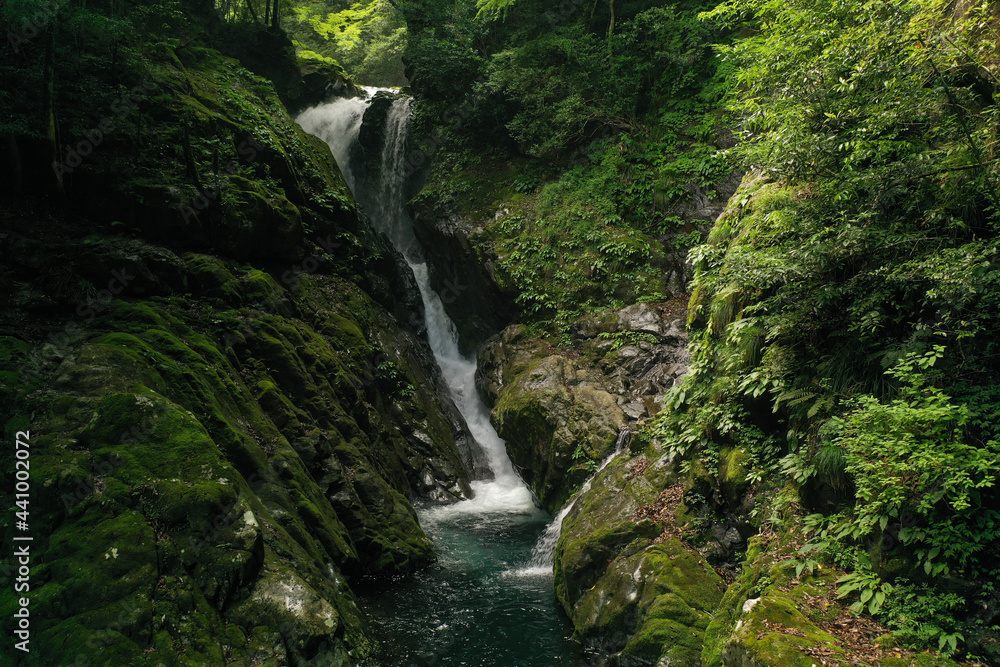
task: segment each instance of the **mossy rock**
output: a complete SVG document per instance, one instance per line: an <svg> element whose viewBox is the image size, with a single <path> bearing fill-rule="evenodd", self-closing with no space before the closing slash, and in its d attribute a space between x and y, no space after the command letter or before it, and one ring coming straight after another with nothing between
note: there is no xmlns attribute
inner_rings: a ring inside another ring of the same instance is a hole
<svg viewBox="0 0 1000 667"><path fill-rule="evenodd" d="M730 448L721 451L718 474L718 484L723 499L730 508L736 508L740 506L750 486L750 481L748 475L750 458L747 452L741 448Z"/></svg>
<svg viewBox="0 0 1000 667"><path fill-rule="evenodd" d="M599 461L612 452L620 432L628 420L595 371L581 367L571 359L560 355L537 358L518 356L508 362L504 374L509 380L503 385L490 416L498 433L507 442L510 457L545 508L553 512L563 505L577 488L591 475Z"/></svg>
<svg viewBox="0 0 1000 667"><path fill-rule="evenodd" d="M205 318L189 297L113 302L102 315L101 326L114 332L88 336L56 357L47 377L50 392L27 397L36 428L47 435L33 459L33 474L49 500L37 506L39 526L53 526L37 599L53 623L39 628L55 650L88 656L112 655L130 665L137 655L180 664L221 664L224 658L217 636L231 637L224 654L247 665L284 659L351 661L371 649L360 615L341 572L392 577L427 565L434 556L408 498L406 465L439 477L439 465L461 474L450 429L430 390L413 399L368 394L361 379L373 353L367 330L396 350L407 374L420 369L372 303L333 302L338 289L306 290L300 303L266 271L240 269L211 257L189 257L217 304ZM268 569L294 573L315 608L336 619L335 628L270 616L266 623L286 624L270 634L258 630L263 607L235 621L221 612L267 588ZM415 454L397 430L410 419L420 420L422 451L435 451L434 457ZM30 344L11 338L2 361L15 364L32 351ZM126 619L109 618L129 596L151 600ZM264 300L280 303L268 313L242 304ZM313 297L326 308L322 317L313 310ZM13 609L11 595L4 595L0 607ZM103 590L101 597L82 593L87 587ZM293 313L313 319L314 325L287 315ZM88 544L88 550L67 548L77 542ZM236 322L241 337L227 337ZM84 647L98 632L94 651Z"/></svg>
<svg viewBox="0 0 1000 667"><path fill-rule="evenodd" d="M585 640L597 643L606 650L619 650L612 664L654 664L663 656L669 656L671 664L697 666L700 660L701 637L708 625L712 613L722 598L725 587L721 579L697 552L673 538L660 544L644 547L631 554L629 549L613 562L591 590L586 592L571 612L577 635Z"/></svg>
<svg viewBox="0 0 1000 667"><path fill-rule="evenodd" d="M707 629L701 657L703 665L711 667L777 667L792 666L811 667L816 664L853 665L866 664L857 660L838 639L819 626L833 622L847 610L837 596L837 581L844 573L836 568L822 567L796 575L797 552L801 537L797 523L792 517L781 534L755 537L750 540L743 569L736 581L730 585ZM952 661L939 654L910 654L897 662L891 657L879 664L955 666ZM822 650L822 659L809 654L814 647Z"/></svg>
<svg viewBox="0 0 1000 667"><path fill-rule="evenodd" d="M635 511L655 502L661 491L678 480L667 460L658 457L652 464L623 456L616 458L590 482L565 518L555 558L555 583L557 596L574 625L576 634L584 641L612 654L609 665L653 665L663 658L679 665L699 665L703 635L726 589L720 577L695 550L674 538L654 543L664 528L647 519L634 520ZM643 456L657 454L653 448Z"/></svg>
<svg viewBox="0 0 1000 667"><path fill-rule="evenodd" d="M653 503L661 491L676 479L673 472L663 459L646 467L642 474L633 475L630 470L630 459L622 455L611 461L591 482L589 488L578 497L563 522L554 564L556 595L569 614L583 594L598 581L607 567L627 545L638 539L653 539L662 532L662 528L648 520L634 521L631 516L640 508Z"/></svg>

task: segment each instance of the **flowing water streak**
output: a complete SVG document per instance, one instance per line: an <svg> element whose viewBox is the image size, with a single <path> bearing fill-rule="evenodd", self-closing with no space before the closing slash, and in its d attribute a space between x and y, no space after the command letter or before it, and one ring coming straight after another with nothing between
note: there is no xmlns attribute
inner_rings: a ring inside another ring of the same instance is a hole
<svg viewBox="0 0 1000 667"><path fill-rule="evenodd" d="M296 119L304 129L327 142L356 198L361 202L377 230L386 234L412 270L423 302L429 342L446 384L473 437L486 454L494 479L472 481L475 498L451 505L434 507L421 512L422 523L431 524L461 515L492 513L515 514L534 514L538 513L529 490L514 470L503 441L490 423L488 410L479 395L475 383L476 361L465 357L459 352L457 330L431 286L429 272L405 205L406 139L412 107L411 98L401 97L394 101L386 119L385 141L375 183L366 184L354 173L352 155L356 151L362 116L372 100L357 99L339 100L311 108Z"/></svg>
<svg viewBox="0 0 1000 667"><path fill-rule="evenodd" d="M554 554L561 532L563 521L573 508L580 497L591 489L593 482L612 460L627 447L631 438L631 429L625 425L619 432L613 452L606 456L594 473L555 516L546 528L533 549L531 559L527 566L515 570L510 574L520 577L545 576L552 573L554 560Z"/></svg>

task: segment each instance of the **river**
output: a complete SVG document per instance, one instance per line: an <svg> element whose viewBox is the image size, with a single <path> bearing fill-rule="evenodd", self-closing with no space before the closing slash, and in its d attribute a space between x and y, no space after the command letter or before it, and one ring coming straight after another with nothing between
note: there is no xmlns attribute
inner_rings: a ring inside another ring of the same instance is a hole
<svg viewBox="0 0 1000 667"><path fill-rule="evenodd" d="M372 100L368 98L341 99L306 110L296 119L303 128L327 142L360 206L375 228L387 236L412 270L423 301L428 341L454 401L487 459L492 478L472 481L475 498L450 505L418 505L420 524L432 541L439 559L435 565L417 574L367 592L360 601L373 623L381 648L378 667L428 667L435 665L545 667L582 665L578 644L571 639L572 627L560 609L553 593L552 567L553 529L546 530L552 517L536 507L528 488L517 476L475 386L476 360L460 355L456 329L431 285L423 251L413 233L404 198L407 136L413 101L403 96L394 101L386 119L384 146L376 179L366 179L352 170L363 113Z"/></svg>

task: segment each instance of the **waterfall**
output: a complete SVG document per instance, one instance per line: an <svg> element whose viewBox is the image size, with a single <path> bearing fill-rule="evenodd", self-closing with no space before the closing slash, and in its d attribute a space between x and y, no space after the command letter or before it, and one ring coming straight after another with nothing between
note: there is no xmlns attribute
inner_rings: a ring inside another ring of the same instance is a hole
<svg viewBox="0 0 1000 667"><path fill-rule="evenodd" d="M431 349L454 401L476 442L486 455L494 479L472 481L473 499L420 512L422 521L435 522L457 514L508 513L537 513L530 491L514 470L503 441L490 423L489 412L479 395L475 382L477 363L475 358L465 358L460 354L456 327L447 314L440 298L431 287L428 268L405 205L406 141L412 109L412 98L400 96L394 100L386 118L384 141L376 176L356 173L355 158L362 118L373 99L341 99L305 110L296 120L305 130L327 142L356 199L376 230L386 235L412 270L424 307L426 329ZM372 96L379 89L367 89Z"/></svg>
<svg viewBox="0 0 1000 667"><path fill-rule="evenodd" d="M631 428L627 425L621 428L618 434L614 450L604 458L594 473L555 516L539 539L532 551L531 559L526 567L518 569L512 573L518 576L535 576L546 575L552 572L555 550L561 533L563 521L573 508L578 499L592 488L593 481L610 463L613 459L627 447L631 438Z"/></svg>
<svg viewBox="0 0 1000 667"><path fill-rule="evenodd" d="M351 161L350 149L360 130L364 112L370 103L368 99L354 98L341 98L330 103L307 109L296 118L296 122L308 132L324 140L328 145L351 191L355 190L356 185L353 173L349 168Z"/></svg>

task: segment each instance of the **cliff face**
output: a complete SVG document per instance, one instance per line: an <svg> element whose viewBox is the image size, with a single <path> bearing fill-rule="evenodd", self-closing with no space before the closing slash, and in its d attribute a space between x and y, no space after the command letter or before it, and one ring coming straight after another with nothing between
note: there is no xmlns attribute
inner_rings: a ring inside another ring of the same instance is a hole
<svg viewBox="0 0 1000 667"><path fill-rule="evenodd" d="M104 108L106 68L89 71L59 45L56 89L81 93L62 96L56 108L66 144L62 200L57 197L30 132L8 127L3 145L21 180L2 206L0 377L5 432L30 431L30 497L32 650L27 664L354 664L372 650L349 581L408 573L434 559L430 544L416 520L411 498L451 502L469 493L464 465L470 438L446 395L419 327L419 297L399 257L365 229L326 145L300 131L285 111L271 83L196 41L183 44L130 41L128 47L143 58L116 73L133 83L125 104ZM12 586L4 586L0 599L6 634L18 604ZM98 57L105 44L90 41L79 58ZM181 33L212 21L188 15ZM87 10L73 10L65 25L75 29ZM38 64L26 59L21 74L30 81ZM30 125L30 99L15 111ZM4 468L13 469L13 454L4 449Z"/></svg>

